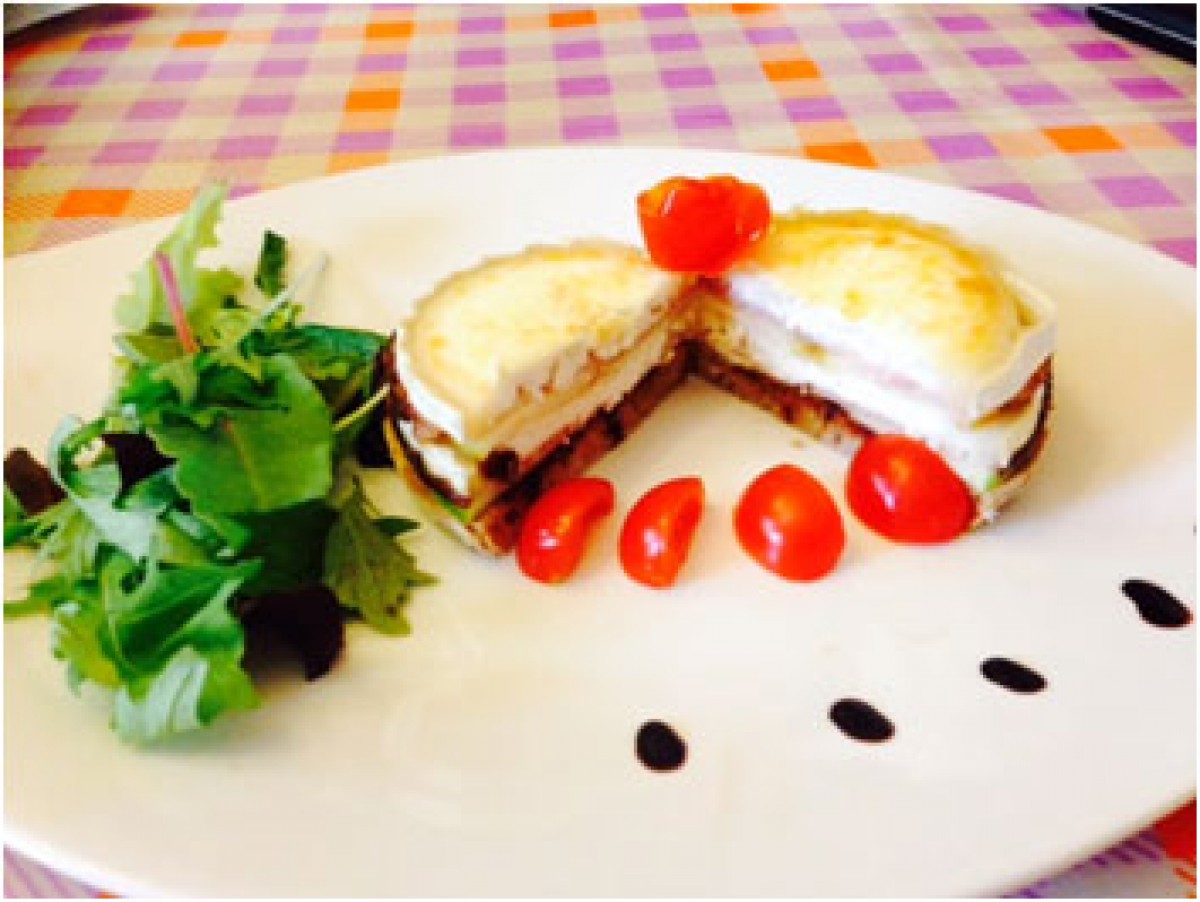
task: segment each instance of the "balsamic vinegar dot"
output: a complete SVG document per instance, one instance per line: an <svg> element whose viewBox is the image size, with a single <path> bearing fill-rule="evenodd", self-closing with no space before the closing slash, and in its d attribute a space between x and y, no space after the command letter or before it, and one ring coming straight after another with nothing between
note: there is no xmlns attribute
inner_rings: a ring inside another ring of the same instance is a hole
<svg viewBox="0 0 1200 902"><path fill-rule="evenodd" d="M686 758L687 750L683 739L668 725L660 721L648 721L639 729L636 739L636 754L643 764L651 770L662 772L675 770L682 766Z"/></svg>
<svg viewBox="0 0 1200 902"><path fill-rule="evenodd" d="M1018 662L1006 658L992 657L982 663L980 669L983 676L991 682L1016 693L1027 694L1039 692L1046 688L1048 682L1040 673Z"/></svg>
<svg viewBox="0 0 1200 902"><path fill-rule="evenodd" d="M1124 582L1121 587L1122 591L1136 606L1142 619L1149 624L1157 627L1171 629L1183 627L1191 623L1192 614L1188 607L1160 586L1140 579L1131 579Z"/></svg>
<svg viewBox="0 0 1200 902"><path fill-rule="evenodd" d="M877 743L891 739L896 729L889 719L868 703L858 699L842 699L832 706L829 713L830 719L842 732L851 738L865 742Z"/></svg>

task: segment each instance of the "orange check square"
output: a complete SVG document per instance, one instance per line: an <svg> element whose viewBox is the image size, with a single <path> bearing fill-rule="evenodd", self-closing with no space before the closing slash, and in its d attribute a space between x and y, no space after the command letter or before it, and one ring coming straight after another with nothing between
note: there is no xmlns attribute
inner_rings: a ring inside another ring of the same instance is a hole
<svg viewBox="0 0 1200 902"><path fill-rule="evenodd" d="M809 145L804 148L804 155L811 159L821 161L867 168L876 168L877 163L869 148L860 141L846 141L833 143Z"/></svg>
<svg viewBox="0 0 1200 902"><path fill-rule="evenodd" d="M55 213L55 218L75 218L120 216L128 205L133 193L130 189L77 189L68 191Z"/></svg>
<svg viewBox="0 0 1200 902"><path fill-rule="evenodd" d="M383 21L368 23L365 28L365 37L370 40L407 39L413 34L414 24L410 21Z"/></svg>
<svg viewBox="0 0 1200 902"><path fill-rule="evenodd" d="M588 26L594 26L597 22L597 13L592 10L568 10L564 11L557 11L549 13L549 21L552 28L566 28Z"/></svg>
<svg viewBox="0 0 1200 902"><path fill-rule="evenodd" d="M194 31L181 33L176 39L174 43L176 47L184 48L193 47L205 47L216 46L224 43L227 37L227 31Z"/></svg>
<svg viewBox="0 0 1200 902"><path fill-rule="evenodd" d="M762 62L763 70L769 80L775 82L819 78L821 74L818 66L812 60L801 58L767 61Z"/></svg>
<svg viewBox="0 0 1200 902"><path fill-rule="evenodd" d="M1119 149L1121 145L1107 129L1099 126L1078 126L1073 127L1045 128L1043 133L1061 150L1068 153L1079 153L1105 151Z"/></svg>
<svg viewBox="0 0 1200 902"><path fill-rule="evenodd" d="M399 108L400 104L401 93L399 89L374 89L372 90L352 90L347 95L345 106L345 112L384 111L393 111Z"/></svg>

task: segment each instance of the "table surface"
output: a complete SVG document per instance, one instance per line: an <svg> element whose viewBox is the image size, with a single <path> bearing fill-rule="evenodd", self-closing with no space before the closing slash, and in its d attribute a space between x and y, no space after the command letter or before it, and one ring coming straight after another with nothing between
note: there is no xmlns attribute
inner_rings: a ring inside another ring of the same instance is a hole
<svg viewBox="0 0 1200 902"><path fill-rule="evenodd" d="M768 4L607 6L291 5L92 6L8 37L5 52L5 254L16 255L183 210L198 184L223 178L237 196L390 161L495 147L600 145L691 146L791 155L881 170L984 192L1081 220L1196 265L1195 69L1099 31L1075 8L1059 6L792 6ZM1169 855L1153 830L1020 894L1059 897L1195 896L1195 831L1181 858ZM96 892L6 850L5 897L95 896Z"/></svg>

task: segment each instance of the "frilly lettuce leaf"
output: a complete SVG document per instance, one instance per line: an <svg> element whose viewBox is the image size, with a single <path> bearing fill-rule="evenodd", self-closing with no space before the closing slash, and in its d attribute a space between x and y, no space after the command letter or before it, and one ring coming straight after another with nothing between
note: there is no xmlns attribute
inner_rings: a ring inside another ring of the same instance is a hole
<svg viewBox="0 0 1200 902"><path fill-rule="evenodd" d="M195 329L215 314L229 298L236 297L242 286L242 278L229 269L209 270L196 265L199 251L218 245L216 230L228 188L224 185L214 184L201 189L172 232L158 246L156 250L166 255L173 267L189 318ZM118 324L128 332L139 333L156 326L170 327L172 323L166 294L152 257L134 274L132 289L117 301L115 313Z"/></svg>

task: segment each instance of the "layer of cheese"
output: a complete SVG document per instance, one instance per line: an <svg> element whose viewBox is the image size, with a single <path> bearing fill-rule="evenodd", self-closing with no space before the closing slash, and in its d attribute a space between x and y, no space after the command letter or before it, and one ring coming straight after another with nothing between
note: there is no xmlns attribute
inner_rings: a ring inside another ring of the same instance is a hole
<svg viewBox="0 0 1200 902"><path fill-rule="evenodd" d="M487 452L496 447L510 447L525 464L534 462L550 450L546 445L561 435L583 425L597 410L614 408L645 374L667 357L676 338L672 325L664 317L631 347L615 357L593 365L586 378L570 389L544 397L540 404L517 406L491 427L476 455L462 445L420 439L411 424L402 422L397 425L409 446L417 450L431 473L447 481L458 495L471 497L473 505L488 500L485 493L496 489L478 477L478 465Z"/></svg>
<svg viewBox="0 0 1200 902"><path fill-rule="evenodd" d="M943 408L918 394L880 382L870 366L854 355L840 354L811 344L806 338L789 329L785 321L770 314L714 299L708 302L702 317L707 343L730 362L764 374L786 384L810 387L816 395L838 403L860 424L877 433L902 434L921 439L932 448L977 492L985 491L991 478L1004 467L1035 431L1043 390L1036 391L1032 401L1013 415L995 415L977 424L961 426Z"/></svg>
<svg viewBox="0 0 1200 902"><path fill-rule="evenodd" d="M413 405L427 421L463 445L488 448L502 439L496 424L518 407L540 404L588 379L598 365L623 353L663 319L672 300L679 294L682 279L656 268L638 250L613 243L591 242L556 248L536 248L512 257L495 259L451 278L415 306L411 319L397 332L396 369Z"/></svg>
<svg viewBox="0 0 1200 902"><path fill-rule="evenodd" d="M821 213L800 212L776 218L766 239L727 275L728 290L736 304L761 311L783 323L789 331L836 354L851 354L870 365L874 380L941 406L956 423L965 427L1014 396L1054 348L1056 327L1053 307L1042 296L1006 276L987 254L959 243L947 230L904 217L854 211Z"/></svg>

